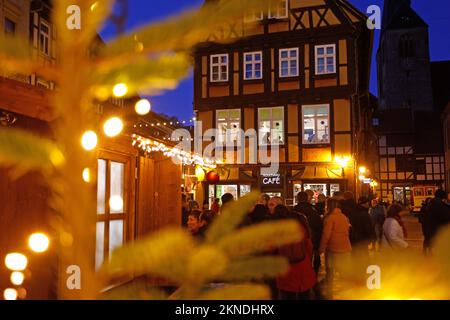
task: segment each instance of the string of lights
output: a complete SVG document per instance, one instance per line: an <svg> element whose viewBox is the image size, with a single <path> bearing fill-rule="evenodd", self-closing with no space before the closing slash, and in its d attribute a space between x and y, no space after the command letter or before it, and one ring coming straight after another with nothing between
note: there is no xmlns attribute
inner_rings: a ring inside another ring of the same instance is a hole
<svg viewBox="0 0 450 320"><path fill-rule="evenodd" d="M214 169L217 167L217 163L215 160L201 157L202 156L189 152L187 152L176 147L167 146L163 143L146 138L136 134L133 134L132 137L133 140L132 145L137 147L142 150L146 153L159 152L163 153L166 156L172 158L176 158L185 165L197 165L207 169Z"/></svg>

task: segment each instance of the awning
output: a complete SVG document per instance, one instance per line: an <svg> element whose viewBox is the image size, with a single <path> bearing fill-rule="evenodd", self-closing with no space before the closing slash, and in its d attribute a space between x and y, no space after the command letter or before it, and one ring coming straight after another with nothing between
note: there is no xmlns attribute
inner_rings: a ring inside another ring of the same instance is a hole
<svg viewBox="0 0 450 320"><path fill-rule="evenodd" d="M338 168L331 168L320 166L307 166L304 171L303 174L298 175L296 178L305 180L308 179L343 179L342 173L342 169Z"/></svg>

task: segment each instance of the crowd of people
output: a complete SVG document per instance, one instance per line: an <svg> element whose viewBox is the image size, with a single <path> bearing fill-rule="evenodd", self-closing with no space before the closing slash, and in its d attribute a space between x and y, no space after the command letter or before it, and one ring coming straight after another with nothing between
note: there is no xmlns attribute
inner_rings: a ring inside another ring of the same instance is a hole
<svg viewBox="0 0 450 320"><path fill-rule="evenodd" d="M263 193L243 222L243 226L281 219L293 219L298 222L302 232L302 241L268 252L286 257L291 265L288 273L267 282L271 289L273 299L323 299L318 280L320 268L324 264L326 273L324 283L331 287L336 273L344 272L343 268L354 255L369 255L369 251L390 250L402 251L408 248L407 231L402 217L403 207L398 204L387 205L376 199L360 197L357 201L352 192L336 192L333 196L328 198L323 195L315 197L313 191L307 190L296 195L297 204L292 208L286 207L283 197L270 197ZM450 205L447 201L448 193L438 189L434 199L429 199L423 206L419 219L423 226L424 238L424 251L430 252L433 240L440 228L450 222ZM205 231L221 210L218 198L210 208L206 202L201 211L197 202L185 202L183 210L184 224L194 237L200 241L204 238ZM222 208L235 199L228 192L221 197Z"/></svg>

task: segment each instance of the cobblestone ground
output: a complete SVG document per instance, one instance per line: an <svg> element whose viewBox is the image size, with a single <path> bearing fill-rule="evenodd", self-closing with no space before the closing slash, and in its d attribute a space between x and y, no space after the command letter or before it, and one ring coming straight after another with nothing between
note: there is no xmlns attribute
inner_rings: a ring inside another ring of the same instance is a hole
<svg viewBox="0 0 450 320"><path fill-rule="evenodd" d="M422 232L421 225L416 217L412 216L409 212L404 212L402 216L408 235L407 239L406 239L409 244L409 250L413 250L419 253L423 252L422 251L423 237ZM347 289L349 288L344 288L343 283L340 281L338 276L333 283L331 290L326 286L324 281L325 275L325 267L323 264L319 273L319 280L322 283L321 288L322 293L327 299L340 300L344 298L341 295L343 289ZM372 255L377 253L371 252L370 254Z"/></svg>

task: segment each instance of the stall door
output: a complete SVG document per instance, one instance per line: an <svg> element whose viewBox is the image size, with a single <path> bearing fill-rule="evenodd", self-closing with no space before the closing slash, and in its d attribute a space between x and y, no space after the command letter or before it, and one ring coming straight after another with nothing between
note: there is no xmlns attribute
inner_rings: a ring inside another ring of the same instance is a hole
<svg viewBox="0 0 450 320"><path fill-rule="evenodd" d="M101 266L104 261L109 259L114 249L123 245L127 239L133 235L133 216L134 200L133 185L134 181L132 173L132 158L108 153L103 153L97 162L98 166L97 175L97 213L96 236L96 245L95 264L97 269Z"/></svg>

